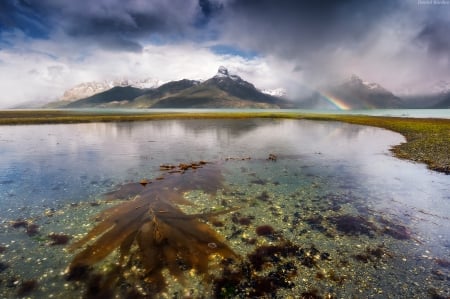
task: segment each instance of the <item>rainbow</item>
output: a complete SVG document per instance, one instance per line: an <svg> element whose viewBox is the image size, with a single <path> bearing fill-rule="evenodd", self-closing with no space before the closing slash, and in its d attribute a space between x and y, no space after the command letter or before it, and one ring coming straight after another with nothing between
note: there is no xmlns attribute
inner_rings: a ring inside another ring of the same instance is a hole
<svg viewBox="0 0 450 299"><path fill-rule="evenodd" d="M340 110L349 110L353 108L347 104L342 100L327 93L321 92L320 94L331 104Z"/></svg>

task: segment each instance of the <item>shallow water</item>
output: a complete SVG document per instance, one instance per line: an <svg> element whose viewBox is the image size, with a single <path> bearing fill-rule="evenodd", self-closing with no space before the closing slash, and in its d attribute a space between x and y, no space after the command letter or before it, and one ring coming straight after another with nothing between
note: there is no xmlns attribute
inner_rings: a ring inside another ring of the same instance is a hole
<svg viewBox="0 0 450 299"><path fill-rule="evenodd" d="M211 225L226 241L231 248L245 260L260 247L291 243L318 258L306 264L304 257L275 254L255 276L240 278L245 282L233 289L221 288L220 271L213 283L205 283L192 276L187 286L181 286L174 281L168 283L169 289L162 294L170 297L182 294L239 297L272 294L280 298L312 294L319 297L425 298L435 296L449 297L450 215L450 177L427 170L425 166L393 158L388 147L404 141L403 136L382 129L338 123L285 120L252 119L248 120L178 120L145 122L23 126L0 126L0 219L4 228L0 234L0 297L16 297L28 280L37 282L26 295L32 297L81 297L85 290L64 279L63 273L73 255L64 251L64 245L51 246L47 235L53 232L63 233L72 237L88 232L92 225L91 216L116 203L102 201L102 194L113 190L120 184L154 178L160 175L159 165L204 160L220 165L227 188L212 198L198 190L189 191L184 197L196 203L195 208L186 208L188 213L204 212L214 208L239 207L239 211L219 216L222 226ZM29 237L24 226L12 227L12 221L22 219L38 225L38 233ZM248 290L257 288L256 277L274 287L260 294ZM257 227L269 224L275 232L268 235L257 235ZM283 280L266 280L273 275L281 275ZM267 160L270 154L276 154L276 161ZM288 279L279 271L289 272ZM278 269L276 265L284 265L286 269Z"/></svg>

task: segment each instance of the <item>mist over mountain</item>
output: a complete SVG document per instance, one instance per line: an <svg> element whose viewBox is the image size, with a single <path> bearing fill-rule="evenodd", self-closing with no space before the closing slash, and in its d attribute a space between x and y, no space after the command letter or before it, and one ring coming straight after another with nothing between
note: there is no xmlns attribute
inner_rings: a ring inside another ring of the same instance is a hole
<svg viewBox="0 0 450 299"><path fill-rule="evenodd" d="M450 82L441 80L433 84L428 87L429 92L420 94L409 93L407 94L401 95L408 108L416 108L439 109L450 109Z"/></svg>
<svg viewBox="0 0 450 299"><path fill-rule="evenodd" d="M70 108L90 108L94 107L99 108L105 107L112 108L219 108L287 108L294 107L292 103L284 99L263 92L259 90L252 84L244 80L239 76L229 73L225 67L220 67L215 76L203 82L185 79L177 81L172 81L154 88L147 88L143 89L130 86L117 86L88 97L69 102L63 100L47 105L51 107Z"/></svg>
<svg viewBox="0 0 450 299"><path fill-rule="evenodd" d="M135 88L146 89L154 88L158 87L162 85L162 81L155 79L151 78L147 78L139 80L133 80L122 78L123 79L110 80L106 80L99 82L87 82L79 84L65 91L61 99L63 101L74 101L80 99L89 97L96 94L110 89L114 87L123 87L130 86Z"/></svg>
<svg viewBox="0 0 450 299"><path fill-rule="evenodd" d="M403 104L401 99L377 83L373 83L364 81L356 75L352 75L350 78L339 84L332 86L325 87L323 90L324 94L340 100L352 109L363 109L386 108L400 108Z"/></svg>
<svg viewBox="0 0 450 299"><path fill-rule="evenodd" d="M100 107L104 105L117 103L118 104L121 102L133 100L135 98L145 93L146 89L141 89L129 86L121 87L123 86L117 86L108 90L83 99L77 100L69 103L62 107L69 108L79 108Z"/></svg>
<svg viewBox="0 0 450 299"><path fill-rule="evenodd" d="M346 79L310 91L309 95L298 98L289 98L284 89L280 88L272 90L260 90L251 83L232 73L226 68L221 66L213 77L204 81L186 79L164 83L156 79L107 81L82 83L66 91L60 100L46 105L47 108L291 108L314 109L381 109L404 108L450 108L450 85L443 81L433 85L428 94L397 96L379 84L365 81L356 75L352 75ZM86 94L90 96L81 97Z"/></svg>

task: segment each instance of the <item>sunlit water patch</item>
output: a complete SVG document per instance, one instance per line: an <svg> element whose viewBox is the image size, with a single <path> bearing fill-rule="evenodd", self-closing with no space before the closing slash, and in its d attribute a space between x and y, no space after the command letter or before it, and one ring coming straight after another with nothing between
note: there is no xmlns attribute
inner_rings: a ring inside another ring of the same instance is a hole
<svg viewBox="0 0 450 299"><path fill-rule="evenodd" d="M329 122L254 119L250 120L191 120L124 123L24 126L5 126L0 129L0 190L2 230L0 236L0 297L17 297L92 298L118 296L136 298L155 295L169 297L247 297L362 298L445 298L449 297L450 237L450 177L427 170L424 166L392 158L388 146L405 141L400 135L381 129Z"/></svg>

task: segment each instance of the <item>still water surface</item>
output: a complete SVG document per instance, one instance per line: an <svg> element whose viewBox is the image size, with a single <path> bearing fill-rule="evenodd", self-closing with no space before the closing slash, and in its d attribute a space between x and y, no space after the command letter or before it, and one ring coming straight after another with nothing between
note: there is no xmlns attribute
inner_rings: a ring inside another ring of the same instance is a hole
<svg viewBox="0 0 450 299"><path fill-rule="evenodd" d="M65 280L64 271L74 254L64 251L65 245L50 245L48 235L55 232L73 237L87 232L92 226L92 215L112 205L101 200L104 193L112 191L120 184L154 178L160 175L159 165L204 160L220 165L227 189L212 198L197 190L186 194L186 199L196 202L198 213L221 207L224 202L240 210L219 217L223 225L212 226L244 261L259 248L284 244L288 241L312 256L309 264L297 255L284 255L279 252L264 262L264 267L252 276L239 277L241 284L232 288L228 286L237 281L225 281L219 276L207 283L191 275L186 285L180 285L166 272L168 288L160 294L170 297L187 295L213 297L289 296L314 296L328 298L401 298L447 298L450 294L449 286L450 276L450 177L427 170L425 166L393 158L388 147L405 141L401 135L381 129L333 122L315 122L300 120L252 120L175 120L142 122L12 126L0 126L0 218L3 228L0 232L0 297L17 297L23 293L31 297L84 297L85 289ZM270 235L258 235L258 227L269 225L276 231ZM38 232L29 236L26 232L29 223L37 224ZM264 291L255 279L271 284L271 288ZM18 219L28 224L12 226ZM267 160L270 154L276 154L276 161ZM31 290L23 289L31 281Z"/></svg>

